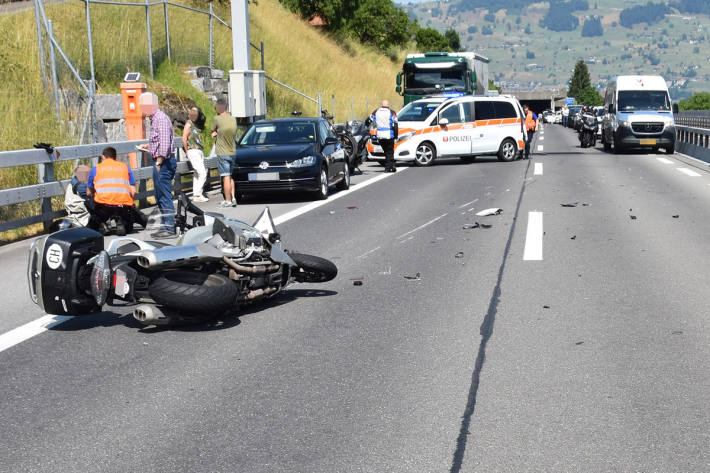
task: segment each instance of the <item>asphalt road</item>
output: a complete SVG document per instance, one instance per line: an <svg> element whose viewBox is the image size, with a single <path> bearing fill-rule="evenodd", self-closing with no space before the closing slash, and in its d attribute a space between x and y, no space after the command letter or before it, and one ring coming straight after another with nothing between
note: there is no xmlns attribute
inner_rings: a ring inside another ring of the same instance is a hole
<svg viewBox="0 0 710 473"><path fill-rule="evenodd" d="M339 277L326 284L293 286L275 299L209 325L174 330L142 328L129 316L108 312L89 318L75 317L0 353L0 472L152 471L263 472L426 472L710 471L710 332L707 283L710 222L710 176L706 167L678 155L614 154L579 147L573 131L549 124L538 138L534 160L505 163L483 157L470 164L450 159L430 168L408 168L279 224L285 247L330 258L339 266ZM6 274L18 274L0 288L8 298L3 331L42 315L27 302L24 286L24 248L19 244L0 250ZM304 202L268 202L278 219ZM256 215L264 202L254 202L231 211L247 220ZM492 207L503 209L499 215L478 218L474 213ZM381 168L372 167L359 181L379 176ZM475 221L492 227L463 229Z"/></svg>

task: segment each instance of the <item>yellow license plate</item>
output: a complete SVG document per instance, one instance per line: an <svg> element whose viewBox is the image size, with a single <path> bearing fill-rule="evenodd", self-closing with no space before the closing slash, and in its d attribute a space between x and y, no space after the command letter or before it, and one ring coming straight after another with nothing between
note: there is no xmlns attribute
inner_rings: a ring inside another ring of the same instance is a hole
<svg viewBox="0 0 710 473"><path fill-rule="evenodd" d="M654 139L641 139L640 141L640 145L656 145L657 143L658 142Z"/></svg>

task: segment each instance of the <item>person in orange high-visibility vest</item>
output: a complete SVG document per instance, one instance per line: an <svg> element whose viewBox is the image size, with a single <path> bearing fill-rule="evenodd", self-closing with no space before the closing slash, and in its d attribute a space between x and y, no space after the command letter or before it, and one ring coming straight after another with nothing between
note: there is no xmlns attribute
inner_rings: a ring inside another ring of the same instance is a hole
<svg viewBox="0 0 710 473"><path fill-rule="evenodd" d="M529 159L530 155L530 147L536 130L538 125L538 118L536 114L529 109L528 105L524 105L525 121L525 127L527 132L527 136L525 144L525 154L524 159Z"/></svg>
<svg viewBox="0 0 710 473"><path fill-rule="evenodd" d="M135 183L134 176L127 165L116 160L116 150L112 147L106 147L102 153L102 162L93 168L90 173L87 185L87 194L92 197L87 206L91 215L88 227L105 233L108 231L107 222L112 218L116 219L116 234L121 236L126 234L126 229L132 229L133 223L136 221L145 227L148 219L134 207Z"/></svg>

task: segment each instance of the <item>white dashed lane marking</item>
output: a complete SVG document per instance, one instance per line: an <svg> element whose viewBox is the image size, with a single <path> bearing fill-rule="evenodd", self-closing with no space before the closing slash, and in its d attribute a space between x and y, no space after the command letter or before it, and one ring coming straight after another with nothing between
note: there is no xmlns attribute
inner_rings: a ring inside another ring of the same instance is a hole
<svg viewBox="0 0 710 473"><path fill-rule="evenodd" d="M523 260L530 261L541 261L543 258L543 212L528 212L528 222L525 246L524 251Z"/></svg>
<svg viewBox="0 0 710 473"><path fill-rule="evenodd" d="M691 177L699 177L702 175L688 168L676 168L678 171Z"/></svg>
<svg viewBox="0 0 710 473"><path fill-rule="evenodd" d="M543 175L543 164L541 163L535 163L534 166L534 175Z"/></svg>
<svg viewBox="0 0 710 473"><path fill-rule="evenodd" d="M543 145L538 145L537 150L539 151L543 151Z"/></svg>
<svg viewBox="0 0 710 473"><path fill-rule="evenodd" d="M670 160L666 158L660 157L655 158L660 162L666 164L673 164L673 161Z"/></svg>

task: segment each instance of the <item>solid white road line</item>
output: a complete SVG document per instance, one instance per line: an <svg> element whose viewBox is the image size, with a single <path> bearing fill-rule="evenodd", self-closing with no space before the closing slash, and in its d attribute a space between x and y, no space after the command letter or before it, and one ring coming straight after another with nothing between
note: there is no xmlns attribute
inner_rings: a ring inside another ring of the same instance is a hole
<svg viewBox="0 0 710 473"><path fill-rule="evenodd" d="M376 177L352 186L347 191L340 191L337 193L329 196L327 200L315 201L280 216L274 218L274 224L280 224L290 220L333 201L348 195L351 193L375 183L405 171L410 168L402 168L396 172L398 173L383 173Z"/></svg>
<svg viewBox="0 0 710 473"><path fill-rule="evenodd" d="M0 336L0 352L42 333L55 326L75 317L73 316L62 316L46 315L1 335ZM336 194L329 196L327 200L312 202L278 217L274 217L274 223L278 225L338 199L358 190L404 171L409 168L403 168L394 173L383 173L376 177L352 186L346 191L341 191Z"/></svg>
<svg viewBox="0 0 710 473"><path fill-rule="evenodd" d="M464 208L477 202L480 199L476 199L472 201L464 204L458 207L461 208L459 209Z"/></svg>
<svg viewBox="0 0 710 473"><path fill-rule="evenodd" d="M666 158L660 157L655 158L662 163L667 164L673 164L673 161Z"/></svg>
<svg viewBox="0 0 710 473"><path fill-rule="evenodd" d="M46 331L51 328L74 317L75 316L50 315L47 315L0 335L0 352L1 352L26 340Z"/></svg>
<svg viewBox="0 0 710 473"><path fill-rule="evenodd" d="M447 213L435 218L416 228L397 237L396 239L400 239L407 236L428 226L444 217L448 215L448 213Z"/></svg>
<svg viewBox="0 0 710 473"><path fill-rule="evenodd" d="M534 163L534 175L543 175L543 163Z"/></svg>
<svg viewBox="0 0 710 473"><path fill-rule="evenodd" d="M525 246L524 251L523 260L532 261L539 261L543 259L543 212L528 212L528 222Z"/></svg>
<svg viewBox="0 0 710 473"><path fill-rule="evenodd" d="M699 177L702 175L688 168L675 168L682 173L687 175L691 177Z"/></svg>
<svg viewBox="0 0 710 473"><path fill-rule="evenodd" d="M380 249L382 248L378 246L378 247L375 248L357 257L358 258L363 258L370 254L371 254Z"/></svg>

